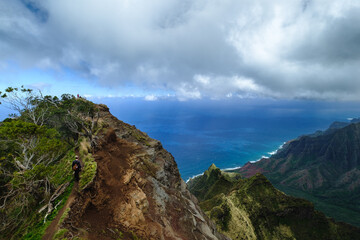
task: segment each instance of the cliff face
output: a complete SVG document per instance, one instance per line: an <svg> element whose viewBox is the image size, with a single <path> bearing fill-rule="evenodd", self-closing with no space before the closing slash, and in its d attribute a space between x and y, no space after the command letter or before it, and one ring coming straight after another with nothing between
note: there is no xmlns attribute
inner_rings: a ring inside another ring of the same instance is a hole
<svg viewBox="0 0 360 240"><path fill-rule="evenodd" d="M218 233L215 226L207 217L198 206L196 198L186 189L186 185L181 178L176 164L172 155L165 150L159 141L152 139L142 132L131 126L120 121L110 114L109 109L104 105L99 105L101 120L104 124L104 129L98 134L97 147L93 155L97 163L97 171L95 179L89 187L77 194L69 212L61 227L67 229L66 237L75 236L84 237L90 239L181 239L228 239L223 235Z"/></svg>
<svg viewBox="0 0 360 240"><path fill-rule="evenodd" d="M264 159L253 164L249 163L238 171L244 176L249 177L258 172L264 173L275 186L283 190L296 195L309 198L314 197L321 210L330 216L358 225L360 221L360 209L359 205L360 189L360 123L354 123L352 124L343 126L334 125L322 134L304 136L290 142L280 151L268 159ZM340 210L336 206L346 209ZM330 204L335 206L324 206ZM344 210L348 213L343 214Z"/></svg>
<svg viewBox="0 0 360 240"><path fill-rule="evenodd" d="M189 181L188 185L189 189L200 201L200 206L217 224L219 230L233 239L350 239L356 239L360 238L360 229L351 226L346 224L338 223L328 219L324 214L315 210L312 203L303 199L288 196L273 187L271 183L261 174L257 174L248 179L238 179L238 176L233 173L224 173L214 166L211 166L203 175Z"/></svg>

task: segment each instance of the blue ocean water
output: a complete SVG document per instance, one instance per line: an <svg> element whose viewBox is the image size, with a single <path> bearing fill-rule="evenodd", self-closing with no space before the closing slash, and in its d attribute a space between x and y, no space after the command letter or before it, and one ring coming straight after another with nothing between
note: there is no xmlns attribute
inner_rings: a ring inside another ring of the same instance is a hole
<svg viewBox="0 0 360 240"><path fill-rule="evenodd" d="M182 177L185 181L190 177L202 173L213 163L223 169L243 166L247 161L256 161L263 156L267 156L285 142L304 134L308 134L320 130L324 130L334 121L345 121L349 118L360 116L360 104L345 102L318 102L301 100L297 101L272 100L266 99L208 100L193 100L184 102L173 100L146 101L136 98L109 98L107 99L89 99L95 102L107 104L112 114L123 121L136 126L140 130L146 132L150 137L160 140L165 148L174 156L179 168ZM0 116L3 120L9 111L0 107Z"/></svg>
<svg viewBox="0 0 360 240"><path fill-rule="evenodd" d="M347 118L360 116L360 105L356 103L339 103L304 101L279 101L266 99L260 100L251 99L245 100L195 100L182 102L174 100L147 101L135 99L102 99L101 102L108 105L112 114L122 120L135 126L146 133L151 137L160 140L165 148L174 156L179 168L182 177L185 181L190 177L202 173L213 163L221 169L239 167L250 161L255 161L279 148L285 142L304 134L308 134L320 130L324 130L334 121L347 121Z"/></svg>

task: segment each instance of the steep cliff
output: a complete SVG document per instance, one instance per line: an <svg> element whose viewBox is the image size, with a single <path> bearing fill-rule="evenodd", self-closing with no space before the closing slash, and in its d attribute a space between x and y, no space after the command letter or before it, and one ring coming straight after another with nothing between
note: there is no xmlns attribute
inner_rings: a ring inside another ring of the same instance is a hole
<svg viewBox="0 0 360 240"><path fill-rule="evenodd" d="M326 218L324 214L315 210L311 202L298 198L288 196L273 187L271 183L261 174L257 174L248 179L239 179L239 176L233 173L226 173L221 171L213 165L202 175L190 180L188 183L189 190L200 200L200 206L217 224L219 230L233 239L350 239L360 239L360 229L341 223L336 223L332 220Z"/></svg>
<svg viewBox="0 0 360 240"><path fill-rule="evenodd" d="M315 202L317 207L328 215L355 225L360 226L360 137L360 124L356 122L348 125L336 123L332 125L329 129L322 134L303 136L295 140L291 141L280 151L268 159L264 159L255 163L248 163L242 168L238 170L243 176L249 177L258 172L265 174L274 185L280 189L290 194L307 198Z"/></svg>
<svg viewBox="0 0 360 240"><path fill-rule="evenodd" d="M181 178L175 161L171 154L164 149L159 141L152 139L144 133L131 126L120 121L110 114L109 109L104 105L98 105L99 115L104 127L97 135L97 145L93 154L97 165L96 175L92 183L83 190L78 192L60 227L57 235L68 238L79 237L90 239L228 239L223 235L218 233L215 226L207 217L198 206L196 198L186 189L186 185Z"/></svg>

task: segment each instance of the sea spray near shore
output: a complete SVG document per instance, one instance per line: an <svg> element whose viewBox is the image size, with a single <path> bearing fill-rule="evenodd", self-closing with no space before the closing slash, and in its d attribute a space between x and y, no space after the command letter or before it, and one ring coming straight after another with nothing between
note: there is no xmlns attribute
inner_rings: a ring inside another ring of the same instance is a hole
<svg viewBox="0 0 360 240"><path fill-rule="evenodd" d="M260 161L262 159L266 159L270 157L266 156L262 156L262 157L258 159L253 161L249 161L250 163L254 163ZM240 166L240 168L241 168L241 167Z"/></svg>
<svg viewBox="0 0 360 240"><path fill-rule="evenodd" d="M271 152L269 152L267 153L271 156L262 156L261 158L254 161L249 161L250 163L254 163L260 161L260 160L265 158L269 158L273 155L277 153L278 151L282 149L287 142L283 142L283 144L282 144L275 150ZM238 167L224 168L220 170L222 171L231 171L236 170L241 168L243 166L236 166ZM187 184L191 179L192 179L197 177L203 175L203 173L200 173L188 178L186 181ZM205 168L204 172L206 170Z"/></svg>
<svg viewBox="0 0 360 240"><path fill-rule="evenodd" d="M270 156L268 157L270 157L275 154L279 152L277 151L280 151L282 148L283 150L283 148L286 144L288 142L283 142L277 149L273 151L268 153Z"/></svg>
<svg viewBox="0 0 360 240"><path fill-rule="evenodd" d="M203 175L205 173L201 173L199 174L198 174L188 178L186 181L187 184L190 180Z"/></svg>
<svg viewBox="0 0 360 240"><path fill-rule="evenodd" d="M268 152L269 156L264 156L264 154L261 158L254 161L249 161L250 163L254 163L260 161L262 159L267 159L274 155L274 154L278 153L278 151L282 149L286 143L285 141L284 143L280 145L277 149L271 152ZM239 168L231 169L233 170L241 168L240 166Z"/></svg>

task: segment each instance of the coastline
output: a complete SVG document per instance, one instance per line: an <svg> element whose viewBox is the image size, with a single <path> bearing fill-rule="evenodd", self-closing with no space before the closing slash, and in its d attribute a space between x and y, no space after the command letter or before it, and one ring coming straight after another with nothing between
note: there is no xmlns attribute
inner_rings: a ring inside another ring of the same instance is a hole
<svg viewBox="0 0 360 240"><path fill-rule="evenodd" d="M269 158L278 152L278 151L282 149L287 142L283 142L277 149L271 152L268 152L269 156L266 156L264 155L259 159L252 161L248 161L251 163L255 163L263 159L267 159ZM229 171L233 171L239 169L240 169L244 166L236 166L238 167L225 168L219 170L226 172ZM192 179L197 178L195 177L201 176L205 173L203 171L202 173L194 175L193 176L188 178L185 182L187 183ZM204 171L206 171L205 169Z"/></svg>

